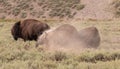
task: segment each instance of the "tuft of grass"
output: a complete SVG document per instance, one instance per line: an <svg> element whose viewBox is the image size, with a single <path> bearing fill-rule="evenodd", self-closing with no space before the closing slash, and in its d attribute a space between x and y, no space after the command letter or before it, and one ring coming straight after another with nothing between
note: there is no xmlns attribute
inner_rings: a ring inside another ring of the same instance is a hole
<svg viewBox="0 0 120 69"><path fill-rule="evenodd" d="M54 61L63 61L68 58L67 57L66 53L60 52L61 51L56 51L55 53L50 56L50 60L51 59Z"/></svg>

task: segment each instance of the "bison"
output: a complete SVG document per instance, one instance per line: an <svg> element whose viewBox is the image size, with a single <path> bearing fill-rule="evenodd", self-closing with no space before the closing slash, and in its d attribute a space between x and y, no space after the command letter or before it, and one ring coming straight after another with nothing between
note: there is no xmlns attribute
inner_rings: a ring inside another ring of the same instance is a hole
<svg viewBox="0 0 120 69"><path fill-rule="evenodd" d="M77 29L71 25L67 24L63 24L65 25L62 25L56 28L45 31L40 37L39 35L36 45L36 47L39 45L49 46L47 47L51 49L56 48L54 49L58 48L57 49L64 48L71 49L69 48L76 49L89 48L87 47L92 48L97 48L99 46L100 42L100 38L99 33L96 27L91 27L84 29L83 29L79 31L75 30Z"/></svg>
<svg viewBox="0 0 120 69"><path fill-rule="evenodd" d="M61 45L62 47L64 45L65 46L66 44L66 47L69 43L69 46L71 42L75 39L78 33L78 32L75 27L72 26L68 24L63 24L65 25L62 25L56 28L46 31L40 36L39 36L36 46L40 45L38 44L43 45L41 44L45 45L44 44L48 46L53 46L51 45L56 46L60 45L59 46ZM70 41L71 39L72 41Z"/></svg>
<svg viewBox="0 0 120 69"><path fill-rule="evenodd" d="M36 41L39 35L40 35L46 30L51 28L45 23L43 23L37 20L33 19L27 19L25 20L16 22L13 26L11 30L11 33L14 39L14 40L18 40L18 38L22 38L24 41L31 40L35 40Z"/></svg>

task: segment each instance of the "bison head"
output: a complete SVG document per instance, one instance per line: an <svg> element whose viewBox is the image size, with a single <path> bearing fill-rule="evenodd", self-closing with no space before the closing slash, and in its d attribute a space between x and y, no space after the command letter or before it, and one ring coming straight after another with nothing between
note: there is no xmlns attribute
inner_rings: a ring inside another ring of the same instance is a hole
<svg viewBox="0 0 120 69"><path fill-rule="evenodd" d="M37 40L36 47L39 47L37 46L42 45L46 42L47 42L48 31L47 33L46 31L41 35L39 36Z"/></svg>
<svg viewBox="0 0 120 69"><path fill-rule="evenodd" d="M20 36L21 38L21 30L20 25L20 21L18 22L16 22L12 28L11 31L13 37L16 41Z"/></svg>

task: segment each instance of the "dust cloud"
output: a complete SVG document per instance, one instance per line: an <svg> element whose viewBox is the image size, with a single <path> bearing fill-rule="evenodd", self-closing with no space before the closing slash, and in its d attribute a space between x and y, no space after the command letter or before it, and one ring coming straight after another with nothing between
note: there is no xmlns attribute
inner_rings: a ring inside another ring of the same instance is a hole
<svg viewBox="0 0 120 69"><path fill-rule="evenodd" d="M80 51L84 49L89 47L93 48L95 47L92 47L92 43L90 46L89 43L90 42L96 43L92 41L94 40L95 39L90 40L91 38L88 40L90 41L84 41L88 38L89 38L91 34L89 36L85 35L82 39L81 36L83 36L83 35L81 31L79 33L77 30L74 26L67 24L65 24L58 27L53 29L51 29L49 30L44 32L41 36L39 36L37 43L37 45L41 45L45 47L47 50L52 51L57 51L55 50L60 51L65 51L63 52L70 51L74 51L72 52L77 51L75 52ZM83 31L84 34L85 32L86 29L83 29L84 33ZM88 30L86 31L87 33L88 31ZM95 33L93 32L92 32L93 34ZM99 42L98 45L99 47ZM86 38L84 37L88 37ZM85 38L85 40L83 39Z"/></svg>

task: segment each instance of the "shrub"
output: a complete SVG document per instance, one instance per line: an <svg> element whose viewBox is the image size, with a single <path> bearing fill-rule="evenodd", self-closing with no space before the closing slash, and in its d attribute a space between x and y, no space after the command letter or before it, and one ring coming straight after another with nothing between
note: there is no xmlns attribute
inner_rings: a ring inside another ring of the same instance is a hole
<svg viewBox="0 0 120 69"><path fill-rule="evenodd" d="M58 51L56 52L51 56L50 55L50 59L54 60L55 61L61 61L66 59L67 57L67 55L65 53Z"/></svg>
<svg viewBox="0 0 120 69"><path fill-rule="evenodd" d="M120 0L114 0L111 4L113 8L114 11L112 12L114 13L116 17L120 17Z"/></svg>
<svg viewBox="0 0 120 69"><path fill-rule="evenodd" d="M75 8L78 10L80 10L84 8L86 6L84 5L79 5Z"/></svg>
<svg viewBox="0 0 120 69"><path fill-rule="evenodd" d="M14 9L13 9L12 13L14 16L18 16L21 11L19 10L21 9L16 8Z"/></svg>
<svg viewBox="0 0 120 69"><path fill-rule="evenodd" d="M1 18L1 19L5 19L6 17L3 15Z"/></svg>
<svg viewBox="0 0 120 69"><path fill-rule="evenodd" d="M21 13L21 18L26 18L27 17L27 13L26 12L22 12L24 13Z"/></svg>

